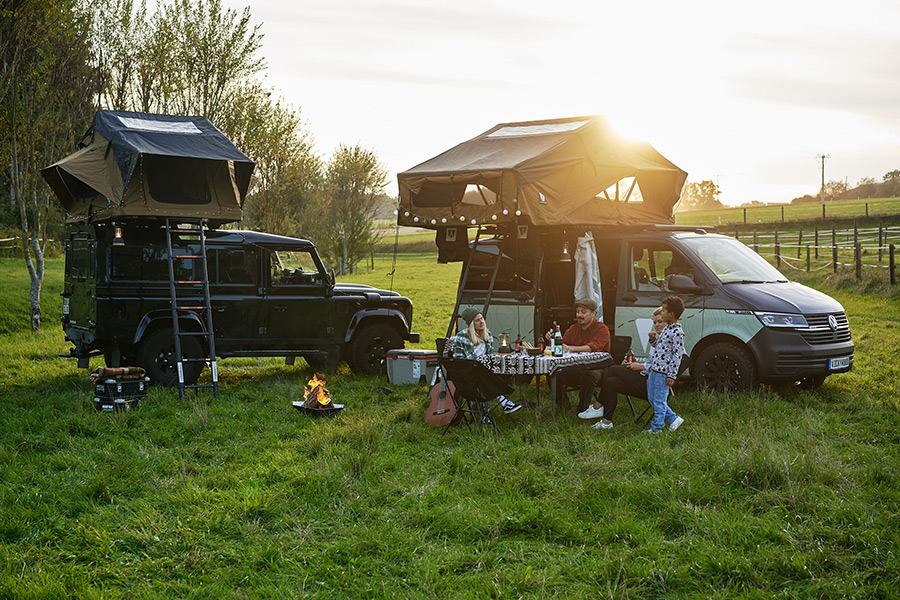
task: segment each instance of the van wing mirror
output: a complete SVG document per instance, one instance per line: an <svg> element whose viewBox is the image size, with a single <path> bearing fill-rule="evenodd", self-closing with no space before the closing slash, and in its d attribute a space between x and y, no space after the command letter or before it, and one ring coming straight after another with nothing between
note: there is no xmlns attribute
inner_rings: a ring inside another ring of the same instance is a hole
<svg viewBox="0 0 900 600"><path fill-rule="evenodd" d="M694 294L702 293L702 288L687 276L682 274L671 275L668 281L668 287L670 291L683 293Z"/></svg>

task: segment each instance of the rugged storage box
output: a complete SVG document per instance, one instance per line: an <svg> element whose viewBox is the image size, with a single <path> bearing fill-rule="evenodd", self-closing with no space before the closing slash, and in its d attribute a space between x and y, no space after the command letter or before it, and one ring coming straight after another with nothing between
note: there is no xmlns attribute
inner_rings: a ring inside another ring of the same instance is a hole
<svg viewBox="0 0 900 600"><path fill-rule="evenodd" d="M438 364L437 362L438 356L436 350L408 349L397 349L386 352L386 358L388 379L394 385L411 385L421 383L430 383Z"/></svg>
<svg viewBox="0 0 900 600"><path fill-rule="evenodd" d="M141 399L146 396L149 385L149 376L138 379L130 379L108 378L97 383L94 390L95 395L94 399L96 410L104 412L115 412L127 410L138 405Z"/></svg>

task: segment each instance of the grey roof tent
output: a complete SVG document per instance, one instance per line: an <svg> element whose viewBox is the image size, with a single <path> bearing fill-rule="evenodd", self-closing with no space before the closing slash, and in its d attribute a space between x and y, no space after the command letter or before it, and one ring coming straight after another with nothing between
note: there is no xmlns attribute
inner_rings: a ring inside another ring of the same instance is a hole
<svg viewBox="0 0 900 600"><path fill-rule="evenodd" d="M646 143L626 141L617 136L602 117L587 116L537 121L503 123L398 175L400 198L398 224L436 229L449 226L513 223L542 226L571 225L674 224L673 210L688 175ZM625 183L619 195L616 183ZM631 185L636 185L641 194L634 194Z"/></svg>
<svg viewBox="0 0 900 600"><path fill-rule="evenodd" d="M115 111L98 111L90 127L79 143L76 152L43 169L42 174L56 195L70 222L90 222L126 217L188 217L208 219L213 226L242 219L242 210L255 164L206 118L194 116L178 116Z"/></svg>

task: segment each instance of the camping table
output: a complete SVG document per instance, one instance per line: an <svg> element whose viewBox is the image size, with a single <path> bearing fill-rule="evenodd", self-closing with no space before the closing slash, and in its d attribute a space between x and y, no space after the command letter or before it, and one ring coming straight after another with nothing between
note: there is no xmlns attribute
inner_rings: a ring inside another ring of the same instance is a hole
<svg viewBox="0 0 900 600"><path fill-rule="evenodd" d="M612 356L607 352L588 352L586 353L568 353L560 357L549 356L545 355L533 356L515 353L509 354L489 354L479 358L480 362L494 373L504 375L536 375L536 397L539 402L540 395L540 375L547 375L551 396L552 413L555 421L555 411L556 373L560 368L577 365L590 365L602 368L612 363Z"/></svg>

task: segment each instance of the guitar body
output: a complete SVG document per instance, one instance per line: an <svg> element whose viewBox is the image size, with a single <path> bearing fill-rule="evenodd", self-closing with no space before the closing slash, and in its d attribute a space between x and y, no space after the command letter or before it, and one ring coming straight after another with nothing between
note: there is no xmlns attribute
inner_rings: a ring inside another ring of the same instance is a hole
<svg viewBox="0 0 900 600"><path fill-rule="evenodd" d="M425 414L425 421L427 425L437 427L443 427L451 423L455 425L458 424L462 417L462 413L458 411L452 397L455 393L455 387L452 382L445 382L441 380L432 387L429 393L430 403Z"/></svg>

